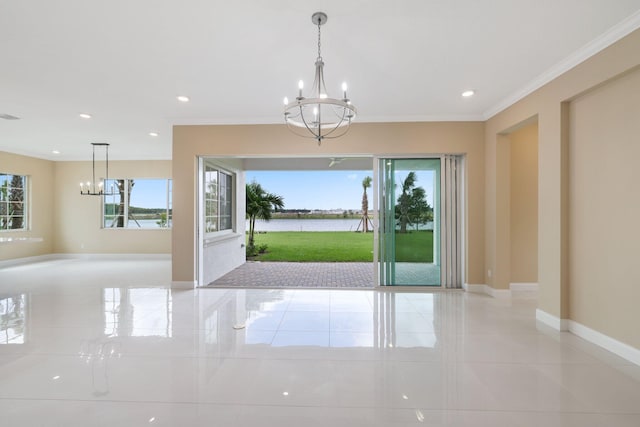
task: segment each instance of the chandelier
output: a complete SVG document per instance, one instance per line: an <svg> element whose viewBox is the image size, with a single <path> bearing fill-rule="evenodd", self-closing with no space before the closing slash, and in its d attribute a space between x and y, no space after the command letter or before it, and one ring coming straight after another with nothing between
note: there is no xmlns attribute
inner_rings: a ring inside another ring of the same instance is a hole
<svg viewBox="0 0 640 427"><path fill-rule="evenodd" d="M80 195L96 195L98 196L111 195L115 194L113 185L108 191L104 187L109 180L108 173L109 168L108 151L109 143L91 143L93 147L92 168L92 181L80 182ZM99 179L96 182L96 147L104 148L105 156L105 175L104 179Z"/></svg>
<svg viewBox="0 0 640 427"><path fill-rule="evenodd" d="M284 119L289 129L297 135L316 139L319 146L324 138L328 139L340 137L346 133L356 115L356 109L351 103L347 96L347 83L342 84L343 97L339 99L329 97L326 90L323 73L324 62L321 53L321 26L327 22L327 15L322 12L317 12L312 15L312 22L318 27L318 54L315 64L315 76L309 97L304 97L302 93L304 86L302 79L298 84L299 92L294 101L289 102L288 98L284 98Z"/></svg>

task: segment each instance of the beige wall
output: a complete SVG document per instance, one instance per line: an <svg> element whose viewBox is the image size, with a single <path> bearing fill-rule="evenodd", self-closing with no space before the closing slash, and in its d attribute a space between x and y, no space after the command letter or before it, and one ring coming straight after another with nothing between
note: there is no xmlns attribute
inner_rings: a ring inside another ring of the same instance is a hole
<svg viewBox="0 0 640 427"><path fill-rule="evenodd" d="M54 244L53 225L54 216L53 207L53 193L54 189L53 180L54 162L13 154L0 151L0 172L5 173L24 175L29 176L29 192L28 196L29 204L29 231L10 231L0 232L0 237L19 237L42 238L42 242L32 243L0 243L0 260L37 256L51 253Z"/></svg>
<svg viewBox="0 0 640 427"><path fill-rule="evenodd" d="M637 265L640 252L640 169L638 165L640 158L640 99L640 70L636 70L572 101L570 105L569 174L570 274L570 318L589 327L640 349L640 309L640 270Z"/></svg>
<svg viewBox="0 0 640 427"><path fill-rule="evenodd" d="M537 123L533 123L509 134L510 168L510 283L537 283L538 256L537 252L538 226L538 134Z"/></svg>
<svg viewBox="0 0 640 427"><path fill-rule="evenodd" d="M486 209L485 272L490 269L508 270L509 266L500 266L500 254L506 253L511 243L502 231L504 220L510 213L503 201L509 194L501 179L508 175L505 164L499 160L503 157L505 133L536 116L538 121L538 230L538 282L540 286L539 309L560 319L568 319L586 310L573 291L583 284L569 275L569 258L585 260L574 256L575 246L570 246L569 226L587 213L569 211L570 191L583 183L577 182L569 183L570 136L579 131L569 118L573 112L569 103L590 90L608 84L611 80L640 66L640 30L637 30L554 80L490 119L485 123ZM586 325L638 346L638 339L628 340L628 322L613 317L605 330L599 323L583 318ZM629 288L614 290L602 301L603 306L616 305L623 299L635 299L636 294ZM610 121L623 120L624 126L617 129L616 134L637 135L637 128L631 123L638 118L637 114L633 119L627 115ZM597 263L581 262L577 265L571 265L572 270L581 269L584 275L599 274ZM507 287L505 276L499 271L491 277L485 276L487 283L495 288ZM630 273L634 266L623 257L616 271ZM630 94L609 101L608 105L629 103ZM630 229L637 226L635 220L617 225ZM636 276L625 274L624 283L631 283ZM598 144L609 144L608 138L601 138ZM611 114L606 107L601 111L606 117ZM606 147L598 146L601 154L607 153ZM612 282L607 278L601 286L607 286ZM613 242L613 234L603 237ZM621 245L614 254L623 250ZM633 323L638 324L637 314Z"/></svg>
<svg viewBox="0 0 640 427"><path fill-rule="evenodd" d="M356 123L347 135L339 139L325 141L320 147L314 141L295 136L282 125L210 126L174 126L173 142L174 222L172 248L174 281L195 281L194 255L195 251L195 192L196 158L200 155L218 156L283 157L309 156L316 157L331 157L343 155L421 155L451 153L456 154L466 154L467 217L466 266L465 271L467 283L481 283L484 263L483 253L484 243L484 173L483 122L432 122L428 123Z"/></svg>
<svg viewBox="0 0 640 427"><path fill-rule="evenodd" d="M79 195L79 183L91 176L91 162L55 162L54 177L56 196L53 206L55 219L53 224L56 234L53 252L58 253L90 254L99 253L103 254L118 253L130 254L135 253L154 254L171 252L171 229L150 229L146 230L126 229L101 229L101 198L96 196ZM111 161L109 175L112 178L171 178L171 161Z"/></svg>

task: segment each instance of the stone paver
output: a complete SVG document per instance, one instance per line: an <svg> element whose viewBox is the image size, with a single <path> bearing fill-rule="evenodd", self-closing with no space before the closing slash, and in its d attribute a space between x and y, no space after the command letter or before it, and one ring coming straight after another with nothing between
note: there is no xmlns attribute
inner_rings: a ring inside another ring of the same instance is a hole
<svg viewBox="0 0 640 427"><path fill-rule="evenodd" d="M252 288L257 287L276 288L374 288L374 268L372 263L307 263L285 262L246 262L246 263L208 285L210 287L239 287Z"/></svg>

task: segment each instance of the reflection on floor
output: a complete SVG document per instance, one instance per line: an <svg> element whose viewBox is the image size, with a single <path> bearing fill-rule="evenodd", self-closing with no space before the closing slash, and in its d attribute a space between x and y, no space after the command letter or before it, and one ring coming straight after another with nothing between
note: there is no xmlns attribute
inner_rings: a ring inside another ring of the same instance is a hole
<svg viewBox="0 0 640 427"><path fill-rule="evenodd" d="M72 426L104 425L125 426L413 426L640 426L640 368L572 335L548 330L534 322L535 299L500 300L461 292L408 292L365 290L203 289L188 291L170 290L170 261L90 261L64 260L0 269L0 424L15 426L51 425Z"/></svg>
<svg viewBox="0 0 640 427"><path fill-rule="evenodd" d="M395 284L400 285L419 285L440 286L440 266L429 263L421 263L395 262Z"/></svg>

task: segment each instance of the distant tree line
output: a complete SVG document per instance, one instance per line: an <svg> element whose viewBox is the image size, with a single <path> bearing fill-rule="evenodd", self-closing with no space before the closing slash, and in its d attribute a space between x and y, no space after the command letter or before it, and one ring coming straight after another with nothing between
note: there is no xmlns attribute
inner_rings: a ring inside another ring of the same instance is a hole
<svg viewBox="0 0 640 427"><path fill-rule="evenodd" d="M166 208L146 208L131 206L130 205L128 209L130 214L139 215L156 215L158 216L163 213L167 212ZM117 203L105 203L105 212L114 212L118 210L119 204ZM171 214L171 209L169 211Z"/></svg>

